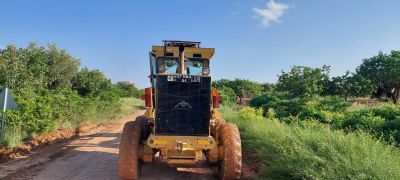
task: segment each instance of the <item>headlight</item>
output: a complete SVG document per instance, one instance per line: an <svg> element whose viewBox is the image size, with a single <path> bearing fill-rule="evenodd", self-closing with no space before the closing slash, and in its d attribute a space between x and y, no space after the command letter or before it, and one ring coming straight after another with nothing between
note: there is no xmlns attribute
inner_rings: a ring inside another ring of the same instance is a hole
<svg viewBox="0 0 400 180"><path fill-rule="evenodd" d="M158 73L164 73L166 68L165 69L165 65L161 65L159 66L158 67Z"/></svg>
<svg viewBox="0 0 400 180"><path fill-rule="evenodd" d="M209 75L210 71L210 68L208 67L204 67L202 71L202 74L205 75Z"/></svg>

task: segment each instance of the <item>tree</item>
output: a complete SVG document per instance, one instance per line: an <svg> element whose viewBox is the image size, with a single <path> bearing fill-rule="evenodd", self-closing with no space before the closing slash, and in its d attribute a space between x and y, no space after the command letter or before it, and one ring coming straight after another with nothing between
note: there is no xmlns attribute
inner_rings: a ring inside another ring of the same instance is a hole
<svg viewBox="0 0 400 180"><path fill-rule="evenodd" d="M94 70L90 70L86 68L83 68L82 70L78 72L77 76L72 80L73 84L72 88L78 91L80 95L84 96L93 95L99 95L101 92L109 90L113 87L112 86L111 80L106 77L103 73L96 69Z"/></svg>
<svg viewBox="0 0 400 180"><path fill-rule="evenodd" d="M49 46L48 55L48 70L46 74L46 82L48 89L66 88L70 88L72 86L71 82L72 80L78 72L80 63L79 59L74 58L64 50L62 50L58 49L54 44Z"/></svg>
<svg viewBox="0 0 400 180"><path fill-rule="evenodd" d="M132 83L128 81L124 81L122 82L117 82L116 86L120 91L121 96L126 97L133 97L135 95L135 91L137 91L137 89L134 84L135 83Z"/></svg>
<svg viewBox="0 0 400 180"><path fill-rule="evenodd" d="M232 81L228 79L219 79L221 80L217 80L212 82L212 86L217 89L221 89L225 87L231 87L232 83L231 85Z"/></svg>
<svg viewBox="0 0 400 180"><path fill-rule="evenodd" d="M47 47L41 46L42 47L37 47L36 43L30 43L27 48L24 48L24 52L28 69L29 82L30 86L34 89L40 89L47 88L47 83L45 82L46 76L50 70L49 62L49 50L45 48Z"/></svg>
<svg viewBox="0 0 400 180"><path fill-rule="evenodd" d="M368 59L364 59L362 64L356 70L358 75L365 79L369 80L375 84L378 88L374 95L378 98L382 98L382 96L386 95L386 97L391 99L397 105L400 93L400 51L393 51L389 54L385 54L381 52L377 55Z"/></svg>
<svg viewBox="0 0 400 180"><path fill-rule="evenodd" d="M12 45L8 45L6 49L0 50L0 84L5 85L11 88L30 88L35 90L44 89L71 88L71 81L79 70L79 59L74 58L65 51L57 48L56 45L49 45L47 48L43 46L37 48L36 43L31 43L25 48L17 48Z"/></svg>
<svg viewBox="0 0 400 180"><path fill-rule="evenodd" d="M262 89L263 87L262 91L265 92L271 92L275 90L276 88L276 84L272 83L263 83L262 85L261 83Z"/></svg>
<svg viewBox="0 0 400 180"><path fill-rule="evenodd" d="M343 97L346 102L349 96L350 97L364 97L372 94L372 93L376 88L372 82L356 74L351 74L347 71L345 75L336 77L333 77L331 81L329 81L327 87L323 93L323 95L339 96Z"/></svg>
<svg viewBox="0 0 400 180"><path fill-rule="evenodd" d="M4 86L8 86L9 88L26 87L28 82L29 82L27 75L27 65L23 58L24 56L25 55L21 53L21 50L12 45L8 45L5 49L1 51L0 60L0 80L2 85Z"/></svg>
<svg viewBox="0 0 400 180"><path fill-rule="evenodd" d="M330 67L325 65L321 68L314 68L303 66L293 66L290 72L286 72L282 71L282 73L279 77L277 84L277 91L287 92L293 97L298 97L302 98L305 97L309 97L317 95L321 95L329 80Z"/></svg>
<svg viewBox="0 0 400 180"><path fill-rule="evenodd" d="M236 79L232 81L232 80L223 79L216 81L213 82L213 87L217 88L218 89L229 88L233 90L240 103L242 103L244 97L245 98L252 98L257 96L261 94L263 87L259 84L255 82L249 80L236 78Z"/></svg>
<svg viewBox="0 0 400 180"><path fill-rule="evenodd" d="M219 90L219 97L220 95L222 99L221 102L223 104L233 104L231 103L235 104L236 102L236 95L235 93L231 88L227 87L222 87L222 88L217 90Z"/></svg>

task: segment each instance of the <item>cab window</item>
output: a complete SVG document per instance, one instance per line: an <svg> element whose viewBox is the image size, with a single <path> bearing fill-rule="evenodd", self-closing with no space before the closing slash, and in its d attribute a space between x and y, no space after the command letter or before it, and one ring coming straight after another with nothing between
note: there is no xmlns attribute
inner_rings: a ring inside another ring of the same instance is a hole
<svg viewBox="0 0 400 180"><path fill-rule="evenodd" d="M178 67L179 69L179 59L175 57L170 57L166 58L158 58L157 63L157 73L175 74L179 72ZM190 59L186 58L185 61L185 66L186 74L191 75L202 75L203 71L203 68L208 68L209 64L208 60L202 59L196 59L192 58Z"/></svg>
<svg viewBox="0 0 400 180"><path fill-rule="evenodd" d="M208 67L208 62L207 60L199 59L186 59L185 62L186 73L190 75L202 75L203 69L204 67Z"/></svg>
<svg viewBox="0 0 400 180"><path fill-rule="evenodd" d="M179 65L178 58L159 58L157 62L157 68L158 66L157 73L162 73L171 74L178 73L178 69Z"/></svg>

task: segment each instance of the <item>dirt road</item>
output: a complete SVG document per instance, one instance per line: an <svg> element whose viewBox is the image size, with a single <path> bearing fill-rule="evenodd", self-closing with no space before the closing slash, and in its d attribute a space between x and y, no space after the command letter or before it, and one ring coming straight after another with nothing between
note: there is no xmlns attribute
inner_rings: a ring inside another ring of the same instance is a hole
<svg viewBox="0 0 400 180"><path fill-rule="evenodd" d="M136 113L136 114L117 122L96 129L89 132L70 142L47 147L40 150L27 157L11 161L0 165L0 179L31 179L38 180L47 179L52 180L63 179L67 180L82 179L118 179L117 163L119 142L122 129L125 122L135 119L136 116L143 114L143 110ZM176 180L181 179L216 179L215 175L205 162L201 162L199 166L195 168L175 168L169 167L162 163L158 159L154 162L143 166L143 175L141 179L172 179Z"/></svg>

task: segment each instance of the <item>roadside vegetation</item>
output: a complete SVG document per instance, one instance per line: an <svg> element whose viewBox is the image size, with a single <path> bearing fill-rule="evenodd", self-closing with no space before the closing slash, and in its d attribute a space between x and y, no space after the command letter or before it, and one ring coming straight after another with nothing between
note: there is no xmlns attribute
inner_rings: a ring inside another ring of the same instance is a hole
<svg viewBox="0 0 400 180"><path fill-rule="evenodd" d="M389 55L381 52L377 55L363 60L362 64L352 73L348 72L343 76L329 77L330 67L326 66L315 68L303 66L294 66L287 72L282 71L276 84L262 84L243 79L228 80L224 79L215 82L213 86L219 90L222 97L229 96L220 109L223 117L228 121L237 124L240 130L244 147L262 164L260 168L263 178L284 179L400 179L400 169L400 108L398 104L400 84L400 51L392 51ZM249 99L248 103L238 99Z"/></svg>
<svg viewBox="0 0 400 180"><path fill-rule="evenodd" d="M374 137L368 133L360 131L352 132L348 133L342 130L334 130L329 126L312 120L298 121L288 124L275 118L273 112L269 111L266 117L262 116L262 111L249 107L239 110L234 106L222 106L220 111L225 119L238 125L241 135L243 145L245 149L249 150L254 158L261 160L261 166L262 178L281 179L400 179L400 150L393 145Z"/></svg>
<svg viewBox="0 0 400 180"><path fill-rule="evenodd" d="M382 103L373 106L365 105L352 105L335 96L323 97L316 97L304 99L288 99L283 97L278 94L269 94L255 98L250 102L250 106L263 109L265 114L272 110L278 119L287 123L295 123L299 121L313 120L317 122L329 125L333 129L342 129L348 132L362 130L370 133L377 138L381 138L392 143L400 143L400 107L392 103Z"/></svg>
<svg viewBox="0 0 400 180"><path fill-rule="evenodd" d="M5 136L2 141L2 145L9 147L13 147L19 145L22 141L29 140L42 133L49 132L63 128L74 129L78 128L81 124L90 123L100 123L117 118L132 113L141 105L141 101L137 99L142 92L136 88L133 83L125 82L121 82L114 84L100 71L96 69L92 70L80 67L80 60L72 56L65 50L57 48L56 45L42 46L38 47L35 43L32 43L25 48L18 48L12 45L7 46L5 49L0 49L0 88L7 87L11 89L20 109L7 111L7 116Z"/></svg>
<svg viewBox="0 0 400 180"><path fill-rule="evenodd" d="M221 102L224 104L230 104L235 103L237 99L239 104L243 103L239 99L251 99L248 104L252 107L263 110L263 114L265 115L272 111L280 121L288 123L296 123L299 121L313 120L328 125L333 129L341 129L347 132L362 130L370 133L377 138L381 138L390 143L400 143L400 109L398 105L400 86L400 51L393 51L389 54L385 54L381 52L377 55L370 58L364 59L361 65L357 67L354 73L346 72L344 76L332 77L329 76L330 70L330 66L324 66L320 68L314 68L303 66L293 66L290 71L281 73L276 84L260 84L249 80L241 79L229 80L225 79L219 80L214 82L213 87L220 89L223 98L228 99ZM356 102L359 98L368 99L366 104L355 105L348 100L351 99ZM367 102L369 101L374 102L372 105Z"/></svg>

